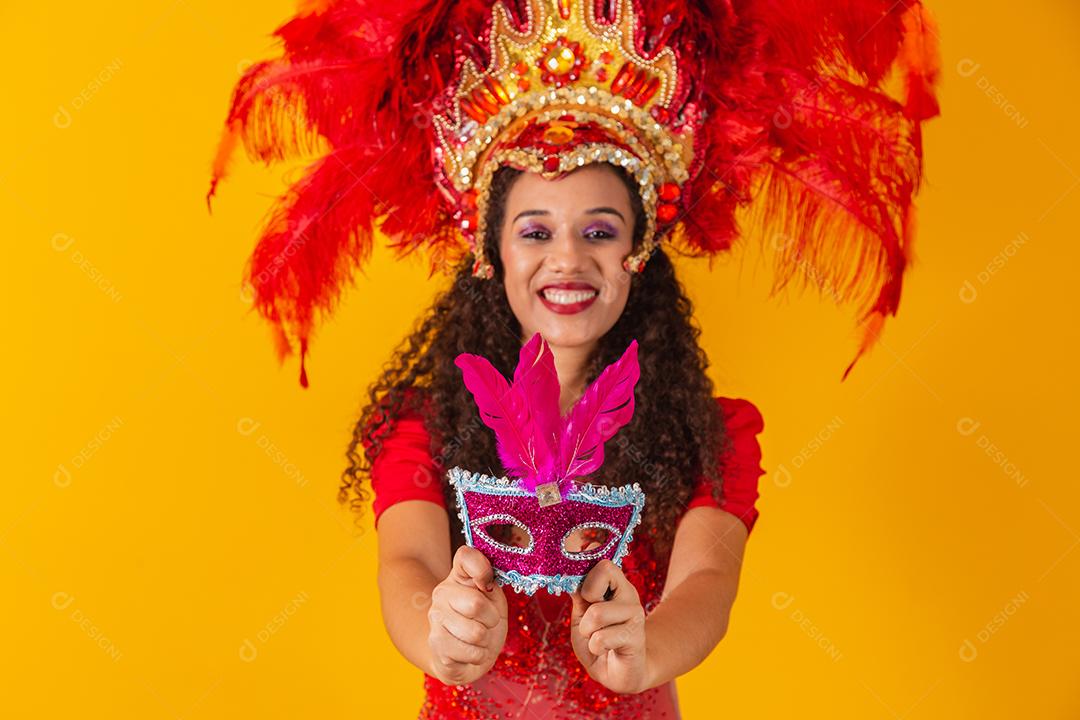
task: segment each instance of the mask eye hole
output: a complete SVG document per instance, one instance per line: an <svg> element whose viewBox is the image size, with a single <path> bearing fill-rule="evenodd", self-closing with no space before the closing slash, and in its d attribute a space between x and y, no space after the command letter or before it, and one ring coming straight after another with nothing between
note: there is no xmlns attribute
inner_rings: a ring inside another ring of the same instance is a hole
<svg viewBox="0 0 1080 720"><path fill-rule="evenodd" d="M495 548L512 552L523 553L531 552L533 545L533 539L527 527L511 515L503 514L495 514L477 520L474 525L477 529L476 535L488 544Z"/></svg>
<svg viewBox="0 0 1080 720"><path fill-rule="evenodd" d="M522 548L528 547L530 540L528 533L522 530L512 523L491 523L484 528L490 537L496 541L506 545Z"/></svg>
<svg viewBox="0 0 1080 720"><path fill-rule="evenodd" d="M568 531L562 541L562 551L565 556L574 560L594 559L603 556L619 538L619 530L613 526L605 523L594 522L577 526Z"/></svg>

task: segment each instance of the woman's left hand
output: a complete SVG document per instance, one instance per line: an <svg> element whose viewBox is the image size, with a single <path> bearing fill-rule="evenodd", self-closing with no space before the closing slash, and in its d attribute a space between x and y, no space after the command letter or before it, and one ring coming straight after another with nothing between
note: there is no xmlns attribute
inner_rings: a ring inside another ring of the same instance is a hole
<svg viewBox="0 0 1080 720"><path fill-rule="evenodd" d="M645 613L636 590L619 567L607 559L600 561L585 577L577 592L571 594L573 605L570 630L573 650L591 677L612 691L623 693L637 693L647 689ZM610 586L609 600L603 599Z"/></svg>

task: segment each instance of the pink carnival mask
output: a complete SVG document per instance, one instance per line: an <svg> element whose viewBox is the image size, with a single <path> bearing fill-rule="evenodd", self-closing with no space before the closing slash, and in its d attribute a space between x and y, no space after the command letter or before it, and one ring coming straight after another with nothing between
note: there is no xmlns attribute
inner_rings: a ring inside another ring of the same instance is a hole
<svg viewBox="0 0 1080 720"><path fill-rule="evenodd" d="M564 417L559 412L560 387L550 348L538 333L522 348L511 384L483 357L463 352L454 360L477 404L482 421L496 433L498 454L510 477L497 478L454 467L447 472L454 489L467 545L480 549L493 565L497 582L529 595L542 587L555 594L576 591L587 572L602 558L621 565L644 506L644 494L637 483L613 488L574 482L601 468L604 442L631 419L634 407L634 389L639 376L636 341L632 341L620 359L605 369ZM574 552L566 542L577 533L603 535L597 546ZM491 532L495 528L518 531L527 540L524 545L511 544Z"/></svg>

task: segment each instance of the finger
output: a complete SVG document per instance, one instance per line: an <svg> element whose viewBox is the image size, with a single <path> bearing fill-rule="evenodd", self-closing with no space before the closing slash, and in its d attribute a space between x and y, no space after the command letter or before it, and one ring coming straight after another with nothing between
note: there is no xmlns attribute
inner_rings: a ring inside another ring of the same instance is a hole
<svg viewBox="0 0 1080 720"><path fill-rule="evenodd" d="M447 592L447 601L451 609L464 617L479 622L488 628L494 628L499 624L500 614L492 600L474 588L455 588L456 592Z"/></svg>
<svg viewBox="0 0 1080 720"><path fill-rule="evenodd" d="M433 647L437 654L436 660L444 669L450 677L460 677L469 665L469 664L450 660L446 658L441 657L437 648Z"/></svg>
<svg viewBox="0 0 1080 720"><path fill-rule="evenodd" d="M625 623L604 628L595 632L589 637L588 646L589 652L595 655L601 655L612 650L618 651L633 645L634 634L631 626Z"/></svg>
<svg viewBox="0 0 1080 720"><path fill-rule="evenodd" d="M486 647L485 642L488 636L489 628L478 621L455 613L450 613L442 618L442 625L448 633L465 643L482 647Z"/></svg>
<svg viewBox="0 0 1080 720"><path fill-rule="evenodd" d="M572 602L571 613L571 627L576 627L581 618L588 608L588 603L580 596L580 586L579 589L569 593Z"/></svg>
<svg viewBox="0 0 1080 720"><path fill-rule="evenodd" d="M497 616L501 619L506 618L508 613L507 608L507 603L504 591L497 583L491 592L485 594L484 596L495 608L497 612Z"/></svg>
<svg viewBox="0 0 1080 720"><path fill-rule="evenodd" d="M598 562L586 576L580 589L583 599L591 603L600 602L618 597L621 591L625 593L624 586L629 584L619 567L609 560L604 559ZM608 592L609 588L613 589L614 594Z"/></svg>
<svg viewBox="0 0 1080 720"><path fill-rule="evenodd" d="M568 593L575 607L582 606L583 611L588 604L581 595L581 588L579 583L578 589Z"/></svg>
<svg viewBox="0 0 1080 720"><path fill-rule="evenodd" d="M494 572L490 562L484 554L475 548L462 545L455 554L451 575L460 585L473 586L480 590L489 592L494 589Z"/></svg>
<svg viewBox="0 0 1080 720"><path fill-rule="evenodd" d="M487 652L485 648L463 642L449 633L445 629L441 629L438 633L433 645L438 657L445 663L454 662L466 665L480 665L484 663L487 657Z"/></svg>
<svg viewBox="0 0 1080 720"><path fill-rule="evenodd" d="M635 621L644 614L639 605L623 602L604 602L591 605L584 613L579 624L579 632L583 635L587 636L605 627Z"/></svg>

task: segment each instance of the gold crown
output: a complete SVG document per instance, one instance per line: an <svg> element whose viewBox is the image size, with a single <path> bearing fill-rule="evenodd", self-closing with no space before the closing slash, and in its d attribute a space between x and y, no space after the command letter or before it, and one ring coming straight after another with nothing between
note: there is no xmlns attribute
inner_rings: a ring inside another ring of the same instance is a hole
<svg viewBox="0 0 1080 720"><path fill-rule="evenodd" d="M693 157L693 123L685 122L677 130L675 103L681 83L676 54L666 46L647 58L634 47L638 21L631 0L616 0L610 20L596 17L594 3L583 0L527 0L524 30L518 30L508 10L499 1L493 6L489 37L490 63L482 70L467 58L462 61L460 75L446 113L434 117L436 163L442 191L458 209L455 216L475 255L474 274L489 278L493 270L483 255L484 219L493 171L506 164L551 178L593 162L608 162L626 168L637 181L648 221L641 249L623 263L628 271L638 272L656 245L656 225L671 223L679 214L680 186L686 182Z"/></svg>

